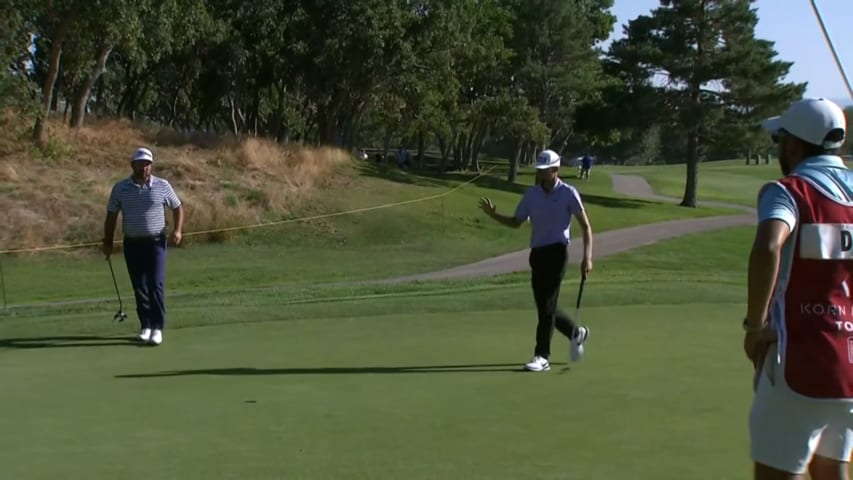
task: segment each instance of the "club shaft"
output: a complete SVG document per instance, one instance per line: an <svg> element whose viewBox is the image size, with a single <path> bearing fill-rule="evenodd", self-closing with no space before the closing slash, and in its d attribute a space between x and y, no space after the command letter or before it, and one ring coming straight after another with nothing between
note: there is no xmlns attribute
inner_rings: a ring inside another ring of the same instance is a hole
<svg viewBox="0 0 853 480"><path fill-rule="evenodd" d="M575 322L580 322L580 309L582 298L586 277L582 277L579 285L579 289L577 298L575 314Z"/></svg>
<svg viewBox="0 0 853 480"><path fill-rule="evenodd" d="M582 278L579 287L578 295L576 305L576 309L577 311L580 307L582 299L583 292L584 290L585 278Z"/></svg>
<svg viewBox="0 0 853 480"><path fill-rule="evenodd" d="M114 285L115 290L119 304L120 308L120 311L123 311L122 299L121 298L119 290L117 285L117 281L115 276L113 267L111 261L108 256L107 260L109 267Z"/></svg>

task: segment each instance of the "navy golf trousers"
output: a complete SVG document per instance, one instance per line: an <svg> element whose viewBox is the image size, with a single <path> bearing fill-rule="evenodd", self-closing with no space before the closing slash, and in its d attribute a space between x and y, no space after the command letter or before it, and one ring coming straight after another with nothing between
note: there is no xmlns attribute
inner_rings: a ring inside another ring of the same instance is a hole
<svg viewBox="0 0 853 480"><path fill-rule="evenodd" d="M133 238L125 237L123 247L124 255L127 268L134 291L138 316L142 328L163 329L165 322L165 298L164 293L167 243L165 233L153 237Z"/></svg>
<svg viewBox="0 0 853 480"><path fill-rule="evenodd" d="M538 322L536 332L536 344L534 354L546 358L550 357L550 349L554 328L571 340L576 328L576 324L567 314L558 308L558 301L561 283L565 275L568 259L567 246L561 243L530 249L529 262L531 269L531 282L538 314Z"/></svg>

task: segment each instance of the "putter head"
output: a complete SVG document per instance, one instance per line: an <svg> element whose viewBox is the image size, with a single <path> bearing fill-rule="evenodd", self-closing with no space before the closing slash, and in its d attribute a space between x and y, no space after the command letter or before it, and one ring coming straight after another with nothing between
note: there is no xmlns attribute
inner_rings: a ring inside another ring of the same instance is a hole
<svg viewBox="0 0 853 480"><path fill-rule="evenodd" d="M124 312L120 310L114 316L114 321L122 322L126 320L127 316Z"/></svg>

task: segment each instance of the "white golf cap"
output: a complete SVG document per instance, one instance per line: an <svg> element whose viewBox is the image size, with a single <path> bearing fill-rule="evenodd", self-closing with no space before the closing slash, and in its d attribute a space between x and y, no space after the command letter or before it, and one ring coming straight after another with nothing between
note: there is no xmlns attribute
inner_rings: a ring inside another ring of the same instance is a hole
<svg viewBox="0 0 853 480"><path fill-rule="evenodd" d="M840 148L843 143L846 132L846 120L843 110L836 104L829 100L822 98L805 98L791 104L787 110L780 116L773 117L764 121L762 125L770 134L776 134L782 130L808 143L828 149ZM831 131L842 129L843 135L840 141L826 141L827 136Z"/></svg>
<svg viewBox="0 0 853 480"><path fill-rule="evenodd" d="M153 154L149 149L145 148L139 148L135 150L135 151L132 157L132 161L148 161L153 163Z"/></svg>
<svg viewBox="0 0 853 480"><path fill-rule="evenodd" d="M560 156L555 152L551 150L543 150L537 157L536 165L536 169L548 169L560 166Z"/></svg>

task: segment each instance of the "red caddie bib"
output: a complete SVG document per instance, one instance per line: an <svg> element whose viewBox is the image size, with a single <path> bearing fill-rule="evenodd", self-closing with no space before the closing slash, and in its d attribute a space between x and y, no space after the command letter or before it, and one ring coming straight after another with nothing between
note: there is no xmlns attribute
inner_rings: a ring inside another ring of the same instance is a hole
<svg viewBox="0 0 853 480"><path fill-rule="evenodd" d="M775 301L784 301L784 318L778 321L780 352L783 356L785 381L791 390L805 396L822 399L853 399L853 270L853 203L847 204L836 199L805 177L792 175L778 181L794 199L798 212L798 221L794 233L794 249L785 291L774 295Z"/></svg>

